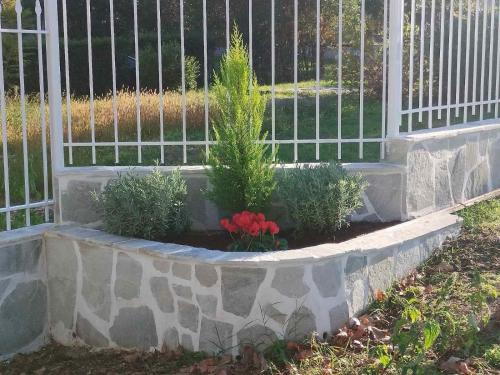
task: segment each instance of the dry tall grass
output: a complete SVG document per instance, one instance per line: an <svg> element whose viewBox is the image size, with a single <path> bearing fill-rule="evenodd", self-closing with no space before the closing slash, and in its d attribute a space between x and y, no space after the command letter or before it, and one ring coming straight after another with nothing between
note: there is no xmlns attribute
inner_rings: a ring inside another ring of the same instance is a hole
<svg viewBox="0 0 500 375"><path fill-rule="evenodd" d="M123 90L117 93L116 100L118 124L119 140L124 141L137 139L136 96L135 92ZM143 91L140 96L142 139L159 139L160 110L159 103L159 93L151 91ZM109 141L114 139L114 124L113 97L110 93L104 96L94 98L94 124L96 141ZM73 142L90 140L90 102L88 97L81 98L71 98L71 126ZM182 95L177 92L164 92L163 97L163 112L165 137L169 131L181 129L182 119ZM22 120L19 96L12 96L7 98L7 131L9 146L14 147L22 144ZM188 91L186 95L186 116L188 129L199 129L204 127L204 96L202 91ZM40 139L41 133L40 101L38 96L29 96L26 100L27 133L28 143L35 143ZM63 116L65 139L68 133L66 98L63 98ZM48 118L48 106L45 106L46 110L46 118Z"/></svg>

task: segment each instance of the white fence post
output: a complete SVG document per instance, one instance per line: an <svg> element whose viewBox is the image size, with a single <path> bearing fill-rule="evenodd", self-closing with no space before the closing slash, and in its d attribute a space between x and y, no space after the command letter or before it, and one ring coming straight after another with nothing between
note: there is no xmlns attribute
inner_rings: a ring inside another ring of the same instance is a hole
<svg viewBox="0 0 500 375"><path fill-rule="evenodd" d="M59 171L64 168L64 156L62 110L61 81L60 60L58 18L58 1L52 0L44 0L46 39L47 69L48 93L50 120L50 141L53 177Z"/></svg>
<svg viewBox="0 0 500 375"><path fill-rule="evenodd" d="M387 137L394 137L399 135L399 128L401 124L402 102L402 66L403 36L402 28L403 24L403 0L390 0L389 19L389 44L388 95L387 116L388 120L387 127Z"/></svg>

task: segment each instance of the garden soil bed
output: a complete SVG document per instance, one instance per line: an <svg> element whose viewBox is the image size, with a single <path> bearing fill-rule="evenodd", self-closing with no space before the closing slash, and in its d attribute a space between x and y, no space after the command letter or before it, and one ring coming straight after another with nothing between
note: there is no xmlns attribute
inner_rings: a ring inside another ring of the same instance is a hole
<svg viewBox="0 0 500 375"><path fill-rule="evenodd" d="M283 231L278 234L278 238L283 238L287 240L289 249L298 249L306 247L329 243L338 243L346 241L362 235L367 234L382 229L399 224L401 222L388 222L384 223L376 222L354 222L349 226L335 232L334 239L326 235L322 235L306 236L308 235L297 236L294 232L289 230ZM231 243L231 239L227 232L223 231L208 231L206 232L194 232L188 233L179 238L172 240L165 239L164 242L172 242L178 244L204 248L214 250L226 250Z"/></svg>

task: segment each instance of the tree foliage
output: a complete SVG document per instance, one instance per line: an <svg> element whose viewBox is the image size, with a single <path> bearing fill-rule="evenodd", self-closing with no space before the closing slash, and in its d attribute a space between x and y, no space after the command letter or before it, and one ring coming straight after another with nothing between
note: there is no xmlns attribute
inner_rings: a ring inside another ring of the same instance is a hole
<svg viewBox="0 0 500 375"><path fill-rule="evenodd" d="M263 143L267 134L262 132L262 128L266 99L259 89L256 76L251 71L248 53L244 45L241 35L235 27L231 41L231 47L221 63L220 72L216 74L212 92L216 109L212 124L216 142L210 150L207 171L211 187L207 195L218 207L231 213L245 210L262 212L267 210L272 193L275 187L273 159L275 155L268 152L268 146Z"/></svg>

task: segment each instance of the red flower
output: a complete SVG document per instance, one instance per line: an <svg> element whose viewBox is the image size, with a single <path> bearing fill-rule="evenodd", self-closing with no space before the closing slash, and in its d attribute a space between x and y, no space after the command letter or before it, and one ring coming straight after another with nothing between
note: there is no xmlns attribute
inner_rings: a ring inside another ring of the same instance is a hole
<svg viewBox="0 0 500 375"><path fill-rule="evenodd" d="M238 227L234 224L229 222L229 220L227 219L222 219L220 222L221 226L225 228L228 232L232 233L236 233L238 231Z"/></svg>
<svg viewBox="0 0 500 375"><path fill-rule="evenodd" d="M270 221L268 223L268 228L271 235L275 235L275 234L279 233L280 229L278 225L274 222Z"/></svg>
<svg viewBox="0 0 500 375"><path fill-rule="evenodd" d="M257 222L261 223L265 222L265 215L261 213L258 213L256 216Z"/></svg>

